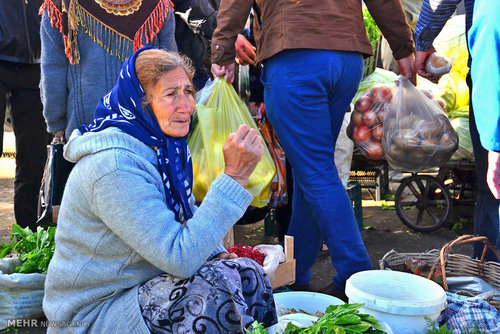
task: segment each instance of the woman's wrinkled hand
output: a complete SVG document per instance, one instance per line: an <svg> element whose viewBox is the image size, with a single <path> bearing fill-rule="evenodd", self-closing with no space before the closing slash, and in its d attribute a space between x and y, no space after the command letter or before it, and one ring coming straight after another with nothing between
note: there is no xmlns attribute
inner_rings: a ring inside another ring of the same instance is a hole
<svg viewBox="0 0 500 334"><path fill-rule="evenodd" d="M244 187L247 185L248 179L256 167L262 156L264 148L262 143L262 139L259 135L257 129L252 129L247 125L243 123L236 132L229 135L223 147L223 152L225 163L224 173L232 178Z"/></svg>
<svg viewBox="0 0 500 334"><path fill-rule="evenodd" d="M213 258L220 259L231 259L238 258L238 255L235 253L231 253L223 252L218 254Z"/></svg>

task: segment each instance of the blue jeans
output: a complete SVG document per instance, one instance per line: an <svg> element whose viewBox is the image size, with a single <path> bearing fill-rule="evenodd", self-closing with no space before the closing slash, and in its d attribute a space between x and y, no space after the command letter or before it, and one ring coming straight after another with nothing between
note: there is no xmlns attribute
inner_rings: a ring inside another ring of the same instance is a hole
<svg viewBox="0 0 500 334"><path fill-rule="evenodd" d="M350 275L359 271L373 269L362 239L355 218L351 202L340 180L334 161L335 144L346 112L361 80L363 64L361 55L357 53L337 51L296 49L283 51L265 61L262 81L265 87L264 96L267 114L291 163L294 185L293 189L292 214L288 234L294 236L294 251L296 262L296 285L308 284L312 276L312 267L316 261L323 241L327 244L332 262L337 272L333 280L335 286L343 288Z"/></svg>

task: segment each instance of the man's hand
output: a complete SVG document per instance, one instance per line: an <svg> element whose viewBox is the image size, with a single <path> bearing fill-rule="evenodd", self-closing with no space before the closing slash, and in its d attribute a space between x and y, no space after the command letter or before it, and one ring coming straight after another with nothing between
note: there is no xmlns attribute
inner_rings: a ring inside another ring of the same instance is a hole
<svg viewBox="0 0 500 334"><path fill-rule="evenodd" d="M242 34L238 34L238 36L235 45L236 55L235 59L236 63L243 65L247 65L249 64L253 65L255 62L256 52L255 54L256 49Z"/></svg>
<svg viewBox="0 0 500 334"><path fill-rule="evenodd" d="M244 187L247 185L248 179L256 167L262 156L264 148L262 144L262 139L259 135L256 129L250 128L245 123L239 127L236 133L230 134L223 147L223 152L225 164L224 173L232 178Z"/></svg>
<svg viewBox="0 0 500 334"><path fill-rule="evenodd" d="M413 85L416 85L416 78L415 63L414 56L415 55L411 54L406 57L398 60L398 67L400 71L401 74L406 77L411 81Z"/></svg>
<svg viewBox="0 0 500 334"><path fill-rule="evenodd" d="M437 77L430 73L426 71L425 66L426 61L429 56L436 51L433 47L431 50L427 51L416 51L415 54L415 68L418 74L419 75L429 80L434 83L438 82L441 76Z"/></svg>
<svg viewBox="0 0 500 334"><path fill-rule="evenodd" d="M500 152L488 151L488 167L487 174L486 179L487 177L487 183L492 193L496 199L500 199Z"/></svg>
<svg viewBox="0 0 500 334"><path fill-rule="evenodd" d="M224 65L212 64L211 69L211 73L213 74L214 78L224 76L224 79L229 83L233 83L234 79L234 75L235 63L231 63L231 64Z"/></svg>

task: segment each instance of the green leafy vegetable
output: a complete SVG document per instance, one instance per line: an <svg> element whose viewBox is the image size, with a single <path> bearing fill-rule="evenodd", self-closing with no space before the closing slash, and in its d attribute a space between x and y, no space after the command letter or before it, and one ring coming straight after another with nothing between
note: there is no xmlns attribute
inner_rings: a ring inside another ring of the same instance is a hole
<svg viewBox="0 0 500 334"><path fill-rule="evenodd" d="M263 325L258 322L259 321L254 321L251 326L252 327L252 331L250 331L247 329L245 329L245 333L248 334L268 334L268 331L264 329Z"/></svg>
<svg viewBox="0 0 500 334"><path fill-rule="evenodd" d="M46 274L49 263L53 255L55 248L55 243L54 239L55 231L55 227L49 227L45 229L39 226L36 233L27 228L23 228L17 224L12 224L12 230L13 232L10 237L10 241L15 238L17 240L0 247L0 258L2 258L14 251L18 252L21 265L13 269L15 273L39 273Z"/></svg>
<svg viewBox="0 0 500 334"><path fill-rule="evenodd" d="M286 326L284 334L357 334L361 333L384 334L383 327L378 324L378 320L371 315L359 313L359 309L364 304L343 304L341 305L332 305L327 308L324 315L321 317L310 326L305 328L301 328L290 322ZM252 324L253 330L245 333L254 334L267 334L268 332L257 321Z"/></svg>
<svg viewBox="0 0 500 334"><path fill-rule="evenodd" d="M378 42L381 35L380 29L378 27L368 10L364 5L363 8L363 17L367 34L369 38L371 44L373 48L375 48Z"/></svg>

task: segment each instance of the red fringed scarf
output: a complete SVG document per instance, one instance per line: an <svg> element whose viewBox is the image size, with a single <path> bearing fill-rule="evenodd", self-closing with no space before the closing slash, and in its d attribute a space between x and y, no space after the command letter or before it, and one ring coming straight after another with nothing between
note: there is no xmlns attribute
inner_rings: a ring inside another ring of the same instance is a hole
<svg viewBox="0 0 500 334"><path fill-rule="evenodd" d="M40 8L39 15L46 11L52 26L59 29L63 36L66 55L72 65L79 63L80 57L78 49L77 36L78 28L81 27L90 37L110 54L124 61L128 56L148 43L152 41L161 28L167 16L169 10L173 8L173 3L169 0L45 0Z"/></svg>

